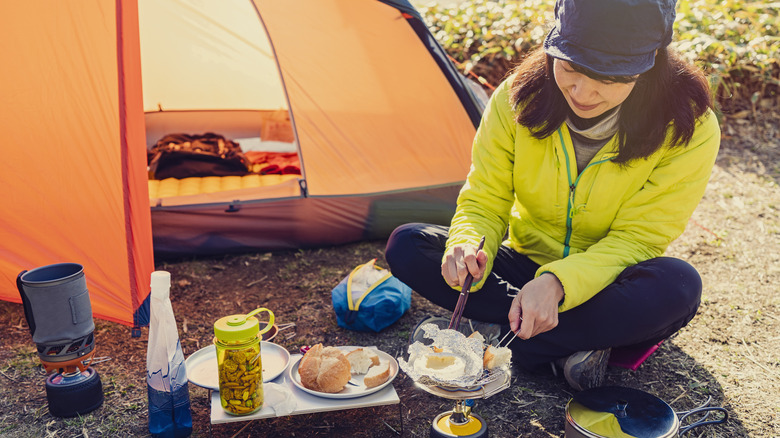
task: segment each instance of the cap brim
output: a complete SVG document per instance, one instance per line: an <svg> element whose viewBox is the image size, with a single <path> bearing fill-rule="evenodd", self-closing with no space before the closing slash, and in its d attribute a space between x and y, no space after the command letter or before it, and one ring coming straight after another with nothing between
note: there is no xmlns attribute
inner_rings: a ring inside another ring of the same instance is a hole
<svg viewBox="0 0 780 438"><path fill-rule="evenodd" d="M577 64L599 74L609 76L633 76L646 72L654 66L655 52L638 55L627 55L610 53L591 48L585 48L572 43L560 34L559 30L556 25L548 34L544 40L543 47L546 53L552 57Z"/></svg>

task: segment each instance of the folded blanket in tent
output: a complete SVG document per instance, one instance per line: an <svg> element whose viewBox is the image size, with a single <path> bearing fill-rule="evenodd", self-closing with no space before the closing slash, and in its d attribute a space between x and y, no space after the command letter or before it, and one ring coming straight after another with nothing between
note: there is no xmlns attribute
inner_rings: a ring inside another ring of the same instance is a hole
<svg viewBox="0 0 780 438"><path fill-rule="evenodd" d="M297 153L274 152L262 151L251 151L244 153L252 164L252 171L263 175L272 174L301 174L300 165L300 161Z"/></svg>

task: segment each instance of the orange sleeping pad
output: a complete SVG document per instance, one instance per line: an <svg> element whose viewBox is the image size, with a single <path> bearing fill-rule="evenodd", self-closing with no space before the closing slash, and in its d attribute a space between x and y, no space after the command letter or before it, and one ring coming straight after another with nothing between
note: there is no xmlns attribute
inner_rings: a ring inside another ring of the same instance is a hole
<svg viewBox="0 0 780 438"><path fill-rule="evenodd" d="M296 179L301 176L297 174L288 174L284 175L274 174L262 175L250 174L242 176L220 176L196 177L181 179L169 178L162 180L148 180L149 194L150 199L165 198L184 196L260 187L275 185L291 179Z"/></svg>

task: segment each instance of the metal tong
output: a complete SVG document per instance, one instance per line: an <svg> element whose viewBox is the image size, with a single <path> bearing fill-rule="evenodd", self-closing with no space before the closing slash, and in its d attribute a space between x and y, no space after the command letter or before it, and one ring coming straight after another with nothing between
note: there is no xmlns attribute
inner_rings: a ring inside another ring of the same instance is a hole
<svg viewBox="0 0 780 438"><path fill-rule="evenodd" d="M449 324L448 329L455 329L459 326L462 315L473 281L473 276L469 272L466 277L455 308ZM485 241L485 235L481 239L477 249L477 253L483 248Z"/></svg>

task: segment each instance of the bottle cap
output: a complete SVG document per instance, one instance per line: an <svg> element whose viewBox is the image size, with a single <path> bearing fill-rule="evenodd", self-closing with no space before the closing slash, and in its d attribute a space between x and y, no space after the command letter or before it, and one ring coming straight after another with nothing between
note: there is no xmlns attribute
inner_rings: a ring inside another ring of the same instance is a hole
<svg viewBox="0 0 780 438"><path fill-rule="evenodd" d="M232 315L221 318L215 322L214 327L215 336L218 340L230 342L240 342L249 341L258 338L258 335L266 332L274 326L274 316L273 312L266 308L258 308L246 314L240 314ZM260 331L260 321L253 316L261 312L268 312L269 320L264 328Z"/></svg>
<svg viewBox="0 0 780 438"><path fill-rule="evenodd" d="M159 297L163 298L168 297L171 284L171 276L169 272L165 271L154 271L151 275L151 283L150 283L152 294Z"/></svg>
<svg viewBox="0 0 780 438"><path fill-rule="evenodd" d="M259 320L253 316L242 314L228 316L221 318L215 322L214 327L215 336L220 340L225 341L232 342L250 340L257 337L259 330Z"/></svg>

